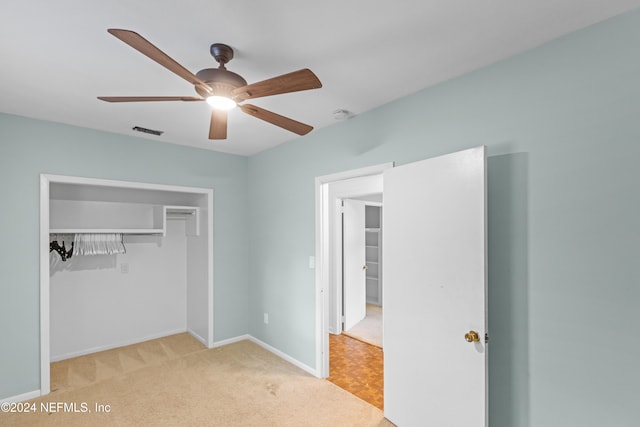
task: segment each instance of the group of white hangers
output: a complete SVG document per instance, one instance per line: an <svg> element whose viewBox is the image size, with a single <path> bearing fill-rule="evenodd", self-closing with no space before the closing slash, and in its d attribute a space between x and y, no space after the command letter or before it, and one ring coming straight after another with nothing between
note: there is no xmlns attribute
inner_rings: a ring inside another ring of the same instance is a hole
<svg viewBox="0 0 640 427"><path fill-rule="evenodd" d="M75 234L73 255L104 255L123 254L127 252L123 242L123 237L122 233L101 233L97 234L89 233L84 233L80 234Z"/></svg>

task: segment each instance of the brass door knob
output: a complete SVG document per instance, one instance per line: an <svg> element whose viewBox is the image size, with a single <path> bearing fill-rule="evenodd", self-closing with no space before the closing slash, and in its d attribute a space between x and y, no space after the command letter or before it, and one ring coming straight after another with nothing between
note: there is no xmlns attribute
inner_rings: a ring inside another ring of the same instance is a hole
<svg viewBox="0 0 640 427"><path fill-rule="evenodd" d="M465 340L468 342L479 342L479 336L477 332L472 330L465 334Z"/></svg>

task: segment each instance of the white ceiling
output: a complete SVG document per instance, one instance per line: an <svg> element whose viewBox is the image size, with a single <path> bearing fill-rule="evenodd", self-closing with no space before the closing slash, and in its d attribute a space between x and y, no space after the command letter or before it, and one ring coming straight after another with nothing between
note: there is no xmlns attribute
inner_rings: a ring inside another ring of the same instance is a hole
<svg viewBox="0 0 640 427"><path fill-rule="evenodd" d="M217 41L234 47L236 57L226 66L252 83L306 67L312 69L323 83L321 89L250 100L254 104L319 128L336 123L332 111L342 108L359 114L406 95L499 60L639 6L640 0L406 0L384 1L358 0L319 0L314 2L295 0L2 0L0 7L0 111L155 140L250 156L299 136L235 110L229 114L228 140L215 142L207 139L210 113L207 103L172 102L113 104L97 100L95 96L196 95L191 85L106 32L108 27L135 30L193 73L218 66L209 53L209 45ZM133 125L165 131L160 138L132 132Z"/></svg>

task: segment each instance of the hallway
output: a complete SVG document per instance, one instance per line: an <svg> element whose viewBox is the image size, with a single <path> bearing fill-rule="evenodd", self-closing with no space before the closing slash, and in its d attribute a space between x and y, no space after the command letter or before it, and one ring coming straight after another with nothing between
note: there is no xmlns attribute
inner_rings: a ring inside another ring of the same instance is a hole
<svg viewBox="0 0 640 427"><path fill-rule="evenodd" d="M363 342L344 335L329 334L330 360L330 367L328 380L383 411L383 393L384 387L383 378L383 352L381 348Z"/></svg>

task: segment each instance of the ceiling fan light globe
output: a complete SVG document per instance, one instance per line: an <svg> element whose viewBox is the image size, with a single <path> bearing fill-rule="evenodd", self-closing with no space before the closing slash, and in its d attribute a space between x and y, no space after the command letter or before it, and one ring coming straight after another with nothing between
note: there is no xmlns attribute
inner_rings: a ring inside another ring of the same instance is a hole
<svg viewBox="0 0 640 427"><path fill-rule="evenodd" d="M237 105L236 102L229 98L223 96L219 96L213 95L215 96L209 96L206 100L209 105L216 109L227 110L233 109Z"/></svg>

